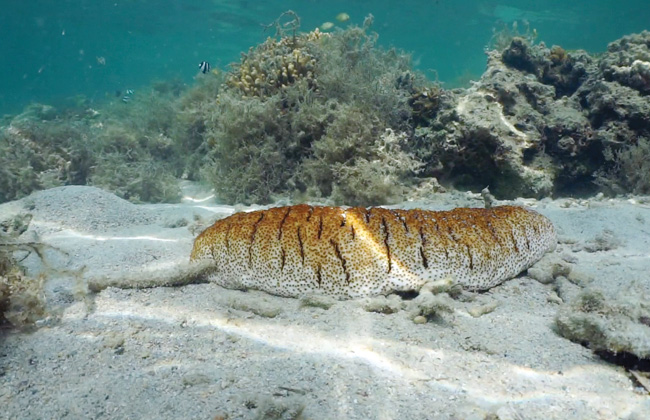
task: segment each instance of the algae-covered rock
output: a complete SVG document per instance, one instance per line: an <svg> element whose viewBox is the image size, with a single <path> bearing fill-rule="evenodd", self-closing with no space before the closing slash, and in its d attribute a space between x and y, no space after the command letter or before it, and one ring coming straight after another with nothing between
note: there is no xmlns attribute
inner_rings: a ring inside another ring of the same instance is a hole
<svg viewBox="0 0 650 420"><path fill-rule="evenodd" d="M426 165L420 176L435 176L444 186L476 190L488 185L497 198L513 198L519 196L543 197L552 194L588 194L600 191L608 193L647 193L650 189L650 165L646 157L650 140L650 102L646 99L650 86L649 43L650 33L646 31L614 41L603 56L593 57L584 51L568 51L559 46L547 47L542 43L532 45L531 38L513 36L505 48L488 52L488 69L469 89L442 92L434 114L416 128L413 151Z"/></svg>
<svg viewBox="0 0 650 420"><path fill-rule="evenodd" d="M69 109L33 104L20 115L5 118L0 130L0 202L17 199L37 190L64 185L97 185L134 202L171 202L179 200L178 178L204 181L214 186L218 200L230 203L270 203L280 198L367 206L398 202L411 197L425 185L436 185L431 194L444 188L479 191L488 185L498 199L604 192L614 194L650 192L650 100L650 32L629 35L611 43L604 54L595 56L537 42L527 26L523 36L514 28L495 35L494 50L487 53L487 71L468 88L448 90L413 70L408 53L378 46L378 35L370 30L371 16L362 25L325 33L319 31L299 32L300 18L288 11L270 25L278 33L250 49L228 73L213 71L198 75L193 88L186 90L182 81L154 82L148 92L141 88L124 100L121 94L96 110L83 98Z"/></svg>
<svg viewBox="0 0 650 420"><path fill-rule="evenodd" d="M577 180L592 176L604 160L602 155L594 157L594 144L590 142L592 130L575 93L596 69L592 58L583 51L567 52L557 45L549 49L543 43L534 45L522 37L514 37L503 50L488 51L488 68L481 78L468 89L451 91L442 96L440 110L428 126L417 130L417 154L428 165L423 174L437 177L443 184L448 183L460 188L478 190L488 185L497 198L513 198L519 196L543 197L575 187Z"/></svg>
<svg viewBox="0 0 650 420"><path fill-rule="evenodd" d="M600 68L606 80L611 81L615 81L623 85L628 86L645 94L650 93L650 31L643 31L638 34L633 34L625 36L620 39L609 44L606 52L600 60Z"/></svg>
<svg viewBox="0 0 650 420"><path fill-rule="evenodd" d="M411 70L408 55L394 50L385 50L376 46L376 35L367 28L352 27L326 35L317 30L306 33L283 34L278 38L270 38L247 53L228 77L211 110L204 113L205 129L203 148L207 151L207 159L203 162L202 177L214 185L218 199L232 203L268 203L280 196L291 196L298 200L328 199L336 203L351 205L377 205L403 200L410 186L418 183L415 176L422 163L405 149L412 131L410 119L434 115L437 104L433 85Z"/></svg>
<svg viewBox="0 0 650 420"><path fill-rule="evenodd" d="M32 277L27 275L13 255L17 251L40 252L37 244L22 242L16 239L27 227L31 218L25 213L0 222L0 326L7 324L17 327L33 325L37 321L46 316L45 299L43 284L44 279L40 277Z"/></svg>
<svg viewBox="0 0 650 420"><path fill-rule="evenodd" d="M619 353L627 353L635 356L640 359L650 359L650 302L647 298L634 293L622 294L616 297L606 296L602 291L587 289L577 296L572 303L561 308L556 317L556 324L559 334L570 340L587 346L591 349L598 352Z"/></svg>
<svg viewBox="0 0 650 420"><path fill-rule="evenodd" d="M176 143L171 137L175 118L174 98L154 92L150 95L126 104L106 104L101 112L88 107L81 109L72 108L59 110L53 118L49 107L32 105L19 115L9 118L7 126L0 126L0 202L19 199L35 191L66 185L96 185L115 193L121 197L137 202L176 202L180 200L180 191L177 180L187 159L179 152L183 142ZM187 149L182 150L190 156Z"/></svg>

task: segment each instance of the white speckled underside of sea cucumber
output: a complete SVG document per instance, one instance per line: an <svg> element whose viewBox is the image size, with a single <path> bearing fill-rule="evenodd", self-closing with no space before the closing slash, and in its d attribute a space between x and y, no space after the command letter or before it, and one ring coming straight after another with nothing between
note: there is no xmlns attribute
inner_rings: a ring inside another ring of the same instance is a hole
<svg viewBox="0 0 650 420"><path fill-rule="evenodd" d="M400 291L417 290L426 282L449 278L470 290L486 290L516 276L536 262L548 251L554 249L557 240L555 230L550 220L534 211L517 206L503 206L490 209L458 208L450 211L398 210L379 208L349 208L296 205L249 212L237 213L219 221L201 233L195 240L190 260L211 259L215 262L208 279L224 287L242 289L251 288L282 296L297 297L317 293L343 298L361 297Z"/></svg>

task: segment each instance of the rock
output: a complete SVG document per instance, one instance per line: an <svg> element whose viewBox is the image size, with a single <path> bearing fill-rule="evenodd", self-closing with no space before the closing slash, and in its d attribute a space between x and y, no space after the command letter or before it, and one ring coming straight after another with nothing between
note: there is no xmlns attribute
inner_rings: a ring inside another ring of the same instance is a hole
<svg viewBox="0 0 650 420"><path fill-rule="evenodd" d="M479 191L488 184L497 199L511 199L518 196L542 197L552 194L590 194L602 191L606 193L645 192L650 180L631 181L620 165L621 152L637 146L636 140L650 139L650 102L646 99L650 88L650 32L645 31L640 34L630 35L610 44L608 50L603 56L595 58L583 51L568 52L558 46L548 48L542 43L530 46L523 38L514 38L504 51L489 51L487 71L470 88L440 92L437 114L428 122L415 130L414 152L427 164L425 174L460 188Z"/></svg>

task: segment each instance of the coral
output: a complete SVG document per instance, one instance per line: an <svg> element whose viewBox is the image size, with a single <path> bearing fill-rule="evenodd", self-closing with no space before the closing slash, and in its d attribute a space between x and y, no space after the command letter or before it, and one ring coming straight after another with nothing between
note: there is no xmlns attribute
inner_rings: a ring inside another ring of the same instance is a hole
<svg viewBox="0 0 650 420"><path fill-rule="evenodd" d="M451 211L436 212L421 210L390 210L382 208L347 208L298 205L236 214L220 220L197 236L191 255L191 261L211 261L215 270L207 277L221 286L237 289L251 288L282 296L299 297L316 293L342 299L424 289L431 294L434 286L424 284L438 280L443 284L449 279L470 290L486 290L518 274L555 247L556 235L552 223L542 215L524 208L507 206L488 209L459 208ZM424 305L432 311L439 309L439 301Z"/></svg>
<svg viewBox="0 0 650 420"><path fill-rule="evenodd" d="M416 126L421 125L425 125L435 117L440 105L441 88L437 85L432 87L426 87L413 91L408 101L408 103L412 110L412 117Z"/></svg>
<svg viewBox="0 0 650 420"><path fill-rule="evenodd" d="M566 50L559 46L553 46L550 51L549 58L550 59L552 63L557 65L562 63L568 60L569 59L569 55Z"/></svg>
<svg viewBox="0 0 650 420"><path fill-rule="evenodd" d="M647 144L650 137L650 103L641 85L632 83L629 77L620 77L621 65L628 63L633 64L637 57L650 56L650 52L643 41L650 38L650 33L646 32L638 35L631 35L611 44L609 50L599 60L599 78L584 85L577 93L593 128L592 138L600 146L597 150L603 158L600 167L594 171L595 182L606 192L619 194L627 192L643 193L649 191L646 159L644 155L648 149Z"/></svg>
<svg viewBox="0 0 650 420"><path fill-rule="evenodd" d="M318 28L311 32L304 34L297 34L300 24L300 17L294 11L287 11L266 28L274 27L276 31L275 38L269 37L266 41L254 48L250 48L248 54L243 54L240 63L234 66L234 71L226 78L225 87L239 91L245 97L252 97L267 98L285 89L298 81L304 81L309 90L316 90L316 73L319 45L320 39L330 34L320 32Z"/></svg>
<svg viewBox="0 0 650 420"><path fill-rule="evenodd" d="M316 67L315 44L324 36L329 36L320 32L318 28L310 33L276 39L270 38L255 48L251 48L248 53L243 55L241 62L227 79L225 84L229 87L239 89L244 96L268 97L274 94L299 80L304 80L310 89L317 90Z"/></svg>

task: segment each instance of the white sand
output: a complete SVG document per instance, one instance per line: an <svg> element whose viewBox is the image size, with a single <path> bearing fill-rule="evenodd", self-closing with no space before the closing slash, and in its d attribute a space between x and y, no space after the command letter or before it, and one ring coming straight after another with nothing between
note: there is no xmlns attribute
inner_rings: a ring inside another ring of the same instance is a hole
<svg viewBox="0 0 650 420"><path fill-rule="evenodd" d="M198 419L297 418L297 412L307 419L587 419L650 419L650 398L643 388L637 387L623 368L603 362L588 349L556 335L552 322L561 303L555 288L566 298L581 289L570 282L545 285L524 275L467 300L454 301L455 311L434 322L415 324L406 309L387 315L365 311L366 300L336 302L328 309L301 306L300 300L280 298L261 293L227 290L211 284L136 290L110 289L83 297L87 279L174 267L187 261L194 236L186 226L176 227L183 218L193 226L195 215L207 219L233 212L232 208L199 203L136 206L92 187L64 187L37 193L20 201L0 205L0 221L28 207L33 219L22 240L38 240L52 247L45 252L49 266L46 285L48 307L55 313L32 332L0 331L0 419ZM560 200L529 203L554 221L562 240L555 254L570 261L575 275L612 296L650 294L650 199L628 200ZM405 203L402 207L448 208L463 205L482 206L480 199L471 195L443 195L428 203ZM476 319L467 310L487 304L497 304L495 310ZM44 267L35 254L23 261L33 275ZM598 242L592 241L606 230L611 230Z"/></svg>

